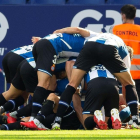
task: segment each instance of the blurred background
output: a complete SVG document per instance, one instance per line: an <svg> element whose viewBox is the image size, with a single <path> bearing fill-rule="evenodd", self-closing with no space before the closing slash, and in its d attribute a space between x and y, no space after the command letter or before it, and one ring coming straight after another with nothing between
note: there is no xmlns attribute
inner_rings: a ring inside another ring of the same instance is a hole
<svg viewBox="0 0 140 140"><path fill-rule="evenodd" d="M140 0L0 0L0 94L5 90L4 80L4 76L2 72L2 62L3 56L9 51L15 48L23 46L32 44L31 39L32 36L44 37L45 36L52 33L54 30L65 27L72 26L78 26L92 30L98 32L108 32L110 27L114 25L120 24L122 23L120 11L121 7L126 4L132 4L136 6L137 10L135 21L135 24L140 24Z"/></svg>

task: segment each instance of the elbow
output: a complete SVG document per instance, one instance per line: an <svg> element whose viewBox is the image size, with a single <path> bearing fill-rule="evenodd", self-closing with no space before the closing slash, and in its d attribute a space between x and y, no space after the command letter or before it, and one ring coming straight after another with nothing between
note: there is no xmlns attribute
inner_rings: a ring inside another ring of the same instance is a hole
<svg viewBox="0 0 140 140"><path fill-rule="evenodd" d="M80 28L79 27L75 27L75 32L78 34L80 34Z"/></svg>

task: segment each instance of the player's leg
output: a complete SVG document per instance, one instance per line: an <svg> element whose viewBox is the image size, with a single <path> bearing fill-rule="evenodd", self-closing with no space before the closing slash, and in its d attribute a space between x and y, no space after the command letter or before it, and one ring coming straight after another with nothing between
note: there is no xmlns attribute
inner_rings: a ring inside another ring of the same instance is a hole
<svg viewBox="0 0 140 140"><path fill-rule="evenodd" d="M8 52L4 57L2 61L2 65L5 73L7 83L11 83L13 78L14 78L15 75L19 64L25 59L19 55L16 54L12 52Z"/></svg>
<svg viewBox="0 0 140 140"><path fill-rule="evenodd" d="M108 127L111 128L116 129L120 129L121 127L121 121L119 115L119 95L118 82L117 84L116 80L112 79L108 79L108 84L106 85L108 89L108 93L106 95L106 100L105 100L103 105L104 105L106 120L107 124L108 122Z"/></svg>
<svg viewBox="0 0 140 140"><path fill-rule="evenodd" d="M3 68L5 73L7 83L11 83L11 82L15 75L17 71L18 66L24 59L24 58L12 52L8 52L5 56L2 61ZM6 100L12 99L8 97L6 99L5 97L8 92L7 90L6 92L5 92L2 94L0 94L0 105L2 105L8 101Z"/></svg>
<svg viewBox="0 0 140 140"><path fill-rule="evenodd" d="M139 112L138 105L139 101L137 93L135 86L135 85L134 81L133 81L131 76L129 72L124 72L120 73L114 73L114 74L122 84L123 85L125 86L126 94L126 100L127 104L130 108L132 117L132 120L138 124L138 116Z"/></svg>
<svg viewBox="0 0 140 140"><path fill-rule="evenodd" d="M72 97L75 92L76 92L76 89L79 85L83 77L86 72L82 70L78 69L73 69L72 72L71 79L69 83L69 84L65 90L62 94L59 102L59 106L57 112L57 117L55 119L56 123L60 123L64 114L65 114L66 109L68 108L71 101L72 101Z"/></svg>
<svg viewBox="0 0 140 140"><path fill-rule="evenodd" d="M88 72L89 70L93 65L97 63L95 57L91 62L91 57L93 54L88 52L90 51L87 49L90 47L95 48L90 44L91 45L87 44L88 45L84 47L80 53L76 61L74 66L73 67L74 69L72 71L71 78L69 84L65 90L62 94L59 102L59 105L56 116L54 123L55 125L55 123L60 124L62 120L62 118L72 99L72 97L75 92L77 87L80 83L83 77L87 70ZM85 56L87 55L88 57Z"/></svg>
<svg viewBox="0 0 140 140"><path fill-rule="evenodd" d="M29 128L41 130L41 125L42 127L42 129L47 129L43 126L44 122L44 121L48 115L53 114L55 111L55 114L58 106L59 99L58 95L57 97L54 93L51 93L48 97L46 101L43 103L43 107L41 109L38 113L34 120L29 122L22 122L21 125L22 125Z"/></svg>
<svg viewBox="0 0 140 140"><path fill-rule="evenodd" d="M32 116L36 116L38 112L42 106L43 101L44 101L52 91L48 90L48 88L50 84L50 80L53 74L53 70L54 72L56 57L55 59L56 53L52 45L48 40L44 39L42 39L35 44L33 48L33 55L36 63L36 67L38 78L38 84L34 92L33 100L32 115Z"/></svg>
<svg viewBox="0 0 140 140"><path fill-rule="evenodd" d="M134 122L138 124L138 97L134 82L132 79L131 75L128 71L123 61L118 53L118 50L114 47L107 45L104 47L102 47L102 52L104 52L100 59L102 64L112 73L113 73L125 88L126 92L126 99L127 103L129 106L133 117L132 118ZM104 55L107 54L109 55Z"/></svg>

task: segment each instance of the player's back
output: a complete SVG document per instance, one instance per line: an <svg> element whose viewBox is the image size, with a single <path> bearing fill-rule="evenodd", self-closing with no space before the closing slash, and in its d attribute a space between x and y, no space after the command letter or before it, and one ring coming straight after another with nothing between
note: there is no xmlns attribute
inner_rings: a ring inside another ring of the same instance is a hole
<svg viewBox="0 0 140 140"><path fill-rule="evenodd" d="M123 59L128 55L128 51L126 46L122 39L119 37L113 34L109 33L101 33L97 35L98 36L93 37L88 40L89 41L97 42L105 45L111 45L116 47L118 51L118 52L122 59Z"/></svg>
<svg viewBox="0 0 140 140"><path fill-rule="evenodd" d="M85 78L85 80L87 83L91 80L95 78L102 77L108 78L112 78L115 79L115 78L102 64L98 64L98 65L92 67L90 71L86 74L84 78Z"/></svg>
<svg viewBox="0 0 140 140"><path fill-rule="evenodd" d="M78 55L84 44L85 40L86 39L81 36L82 35L76 34L70 34L62 33L64 34L58 33L60 34L53 34L45 37L45 39L47 39L51 42L53 46L56 51L57 54L59 54L59 56L64 57L78 56Z"/></svg>
<svg viewBox="0 0 140 140"><path fill-rule="evenodd" d="M32 52L33 46L34 45L28 45L26 46L20 47L13 50L12 51L12 52L17 54L23 57L24 58L34 57L33 56Z"/></svg>

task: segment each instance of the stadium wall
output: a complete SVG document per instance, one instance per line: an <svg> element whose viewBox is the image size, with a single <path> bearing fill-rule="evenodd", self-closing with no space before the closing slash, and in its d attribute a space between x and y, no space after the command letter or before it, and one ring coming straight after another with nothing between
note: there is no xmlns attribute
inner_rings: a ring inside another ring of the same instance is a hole
<svg viewBox="0 0 140 140"><path fill-rule="evenodd" d="M14 6L8 5L10 6L0 6L0 68L2 68L2 60L4 55L9 51L15 48L31 44L31 37L34 36L38 36L43 37L47 35L52 33L54 30L65 27L72 26L78 26L99 32L108 32L110 27L110 26L123 23L121 21L120 9L123 5L103 5L97 6L99 5L93 6L70 5L60 6L36 6L38 5L32 6ZM137 12L135 22L136 24L140 24L140 5L136 5L137 9ZM2 93L4 89L4 80L1 72L0 75L0 93Z"/></svg>

